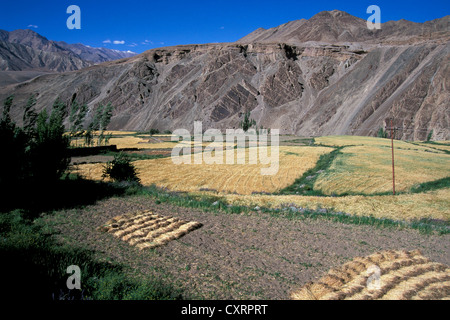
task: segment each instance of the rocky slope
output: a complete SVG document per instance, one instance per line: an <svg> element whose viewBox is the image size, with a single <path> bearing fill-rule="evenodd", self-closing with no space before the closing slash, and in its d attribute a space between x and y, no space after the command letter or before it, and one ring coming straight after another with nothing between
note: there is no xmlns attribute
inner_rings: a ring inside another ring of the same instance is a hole
<svg viewBox="0 0 450 320"><path fill-rule="evenodd" d="M183 128L192 130L194 120L203 121L203 128L217 128L222 129L238 127L245 111L250 111L258 126L278 128L284 133L304 135L323 135L340 134L373 135L393 117L395 125L402 128L396 136L403 139L424 139L432 129L433 139L449 139L450 103L449 85L450 75L450 33L448 29L449 16L423 24L402 21L385 23L379 31L368 31L364 21L339 11L321 12L309 20L301 20L268 30L258 30L235 43L179 46L155 49L128 59L105 63L69 73L45 75L25 83L0 89L0 100L14 92L17 106L23 105L30 94L37 94L37 108L49 107L58 96L69 104L74 99L88 104L92 110L100 104L111 102L115 107L113 120L109 129L144 130L156 128L161 130ZM21 119L21 111L18 107L14 109L17 119Z"/></svg>
<svg viewBox="0 0 450 320"><path fill-rule="evenodd" d="M129 52L125 52L103 48L93 48L85 46L81 44L68 44L64 42L57 42L49 40L35 32L31 30L16 30L11 32L0 30L0 71L34 71L57 72L63 72L77 70L87 67L91 65L107 61L130 57L136 55Z"/></svg>
<svg viewBox="0 0 450 320"><path fill-rule="evenodd" d="M274 28L266 29L261 28L242 38L237 42L244 43L262 42L266 43L283 42L291 44L299 44L311 41L315 42L319 41L328 43L345 42L349 42L382 43L386 44L391 43L401 44L413 43L432 39L441 38L449 40L449 30L450 16L445 17L423 23L417 23L405 20L394 21L390 21L383 24L381 30L368 30L366 20L359 18L338 10L320 12L309 20L304 19L290 22Z"/></svg>

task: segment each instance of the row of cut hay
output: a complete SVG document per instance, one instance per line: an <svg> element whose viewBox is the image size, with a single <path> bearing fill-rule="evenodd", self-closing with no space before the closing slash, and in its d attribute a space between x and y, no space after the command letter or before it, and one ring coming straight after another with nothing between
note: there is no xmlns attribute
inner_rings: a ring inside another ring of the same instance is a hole
<svg viewBox="0 0 450 320"><path fill-rule="evenodd" d="M135 246L140 249L153 248L167 244L169 242L180 238L188 233L201 227L202 223L186 221L175 217L166 217L155 214L149 211L144 212L128 214L114 218L98 228L99 231L110 233L133 246Z"/></svg>
<svg viewBox="0 0 450 320"><path fill-rule="evenodd" d="M358 257L338 268L331 269L326 275L314 283L308 283L299 290L292 293L291 298L295 300L376 300L380 299L391 300L430 299L450 299L450 268L443 264L432 262L417 250L413 251L387 251L376 253L367 257Z"/></svg>

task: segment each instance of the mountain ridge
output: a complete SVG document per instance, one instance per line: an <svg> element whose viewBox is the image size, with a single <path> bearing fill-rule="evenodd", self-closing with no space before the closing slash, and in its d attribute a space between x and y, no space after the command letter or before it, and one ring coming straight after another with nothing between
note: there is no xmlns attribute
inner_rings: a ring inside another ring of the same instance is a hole
<svg viewBox="0 0 450 320"><path fill-rule="evenodd" d="M120 51L104 48L93 48L80 44L71 44L61 41L52 41L32 30L28 29L19 29L9 32L5 30L0 30L0 70L5 71L31 71L62 72L78 70L91 65L113 60L131 57L136 53Z"/></svg>
<svg viewBox="0 0 450 320"><path fill-rule="evenodd" d="M271 31L272 36L264 30L232 43L188 45L152 49L134 57L104 63L65 73L45 75L21 84L0 88L0 99L4 99L13 92L16 98L12 114L20 122L20 106L24 104L31 93L37 95L37 109L48 108L57 97L69 105L74 100L88 104L91 116L99 104L112 103L115 107L110 129L145 131L155 127L161 130L184 128L192 130L194 121L202 121L205 128L238 128L245 112L249 111L259 127L281 129L282 133L309 136L341 134L360 135L376 135L379 128L388 125L390 117L394 117L394 125L402 128L396 138L412 140L424 140L433 129L433 139L450 139L450 95L447 89L450 84L450 32L444 28L449 16L419 25L402 37L395 28L396 23L382 24L382 31L360 30L356 30L361 23L357 18L334 11L317 15L315 19L295 23L289 22ZM362 41L337 41L346 30L351 37L361 34ZM347 20L345 28L329 23L333 21ZM263 37L259 41L252 39L256 35ZM363 38L371 32L373 37ZM428 35L423 30L433 30ZM273 38L275 33L282 36Z"/></svg>
<svg viewBox="0 0 450 320"><path fill-rule="evenodd" d="M298 44L310 41L320 41L337 43L348 42L363 42L374 43L399 41L398 37L412 37L411 41L417 40L421 37L431 36L430 33L445 32L449 32L450 19L450 15L422 23L418 23L402 19L395 21L388 21L381 24L381 30L369 30L366 26L366 20L351 15L343 11L337 10L331 11L322 11L312 17L308 20L303 19L291 21L287 23L273 28L267 29L260 28L235 42L237 43L256 42L285 42L291 44ZM296 29L287 30L294 25Z"/></svg>

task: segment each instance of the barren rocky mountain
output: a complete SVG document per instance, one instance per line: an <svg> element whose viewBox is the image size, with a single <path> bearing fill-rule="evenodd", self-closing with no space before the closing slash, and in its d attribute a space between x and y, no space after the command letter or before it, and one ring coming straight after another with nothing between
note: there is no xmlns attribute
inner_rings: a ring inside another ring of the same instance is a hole
<svg viewBox="0 0 450 320"><path fill-rule="evenodd" d="M134 56L135 54L129 52L125 52L103 48L93 48L79 44L68 44L64 42L57 42L49 40L35 32L27 29L28 30L16 30L11 32L0 30L0 71L32 71L55 72L63 72L77 70L99 63Z"/></svg>
<svg viewBox="0 0 450 320"><path fill-rule="evenodd" d="M259 29L235 43L191 45L154 49L134 57L105 63L66 73L44 75L30 81L1 88L0 99L4 100L9 94L16 94L14 114L21 120L20 108L32 93L37 95L37 109L49 107L58 96L69 105L74 100L88 104L92 111L100 104L112 103L116 109L109 129L142 130L157 128L161 130L183 128L192 130L194 120L203 121L203 128L217 128L221 129L238 127L245 111L249 111L259 127L280 129L282 133L305 135L351 134L358 135L373 135L393 117L395 126L400 127L397 137L404 139L425 139L433 129L433 139L450 139L449 125L450 119L450 45L449 16L421 24L405 21L385 22L380 30L368 30L365 21L340 11L322 12L308 20L299 20L268 30Z"/></svg>
<svg viewBox="0 0 450 320"><path fill-rule="evenodd" d="M449 40L449 30L450 16L423 23L417 23L405 20L393 21L386 22L380 30L368 30L366 20L359 18L338 10L320 12L309 20L304 19L290 22L274 28L266 29L261 28L244 37L237 42L244 43L262 42L266 43L283 42L296 45L311 41L317 42L334 43L339 42L344 43L348 42L385 43L410 43L438 38Z"/></svg>

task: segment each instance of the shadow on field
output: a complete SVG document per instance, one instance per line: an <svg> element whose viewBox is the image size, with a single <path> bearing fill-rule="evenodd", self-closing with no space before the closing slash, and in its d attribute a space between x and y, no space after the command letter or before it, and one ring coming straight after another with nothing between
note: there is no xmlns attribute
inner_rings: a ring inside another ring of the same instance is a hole
<svg viewBox="0 0 450 320"><path fill-rule="evenodd" d="M4 197L0 205L0 211L5 212L16 209L23 209L29 212L31 218L36 217L41 213L55 210L75 208L94 204L100 200L111 197L124 195L126 191L131 185L124 185L85 180L78 177L68 177L51 184L49 183L41 183L38 185L22 185L16 188L12 187L6 190L2 187L1 193Z"/></svg>
<svg viewBox="0 0 450 320"><path fill-rule="evenodd" d="M95 257L96 253L91 250L61 244L39 225L25 221L21 210L16 210L12 212L0 215L0 254L3 262L0 266L0 272L4 277L2 283L2 295L8 300L15 301L26 300L27 302L61 300L161 300L181 299L183 292L155 278L149 278L137 280L130 278L125 274L124 265L108 261L100 261ZM71 266L78 267L80 289L70 288L70 284L76 283L73 277L75 273L67 268Z"/></svg>

